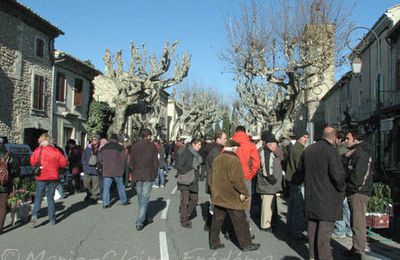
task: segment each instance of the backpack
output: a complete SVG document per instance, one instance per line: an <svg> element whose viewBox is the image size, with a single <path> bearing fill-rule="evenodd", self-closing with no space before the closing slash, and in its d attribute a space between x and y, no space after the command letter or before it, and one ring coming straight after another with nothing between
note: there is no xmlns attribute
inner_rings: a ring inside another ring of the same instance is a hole
<svg viewBox="0 0 400 260"><path fill-rule="evenodd" d="M8 166L7 162L8 152L4 157L0 159L0 186L2 186L8 181L9 177Z"/></svg>

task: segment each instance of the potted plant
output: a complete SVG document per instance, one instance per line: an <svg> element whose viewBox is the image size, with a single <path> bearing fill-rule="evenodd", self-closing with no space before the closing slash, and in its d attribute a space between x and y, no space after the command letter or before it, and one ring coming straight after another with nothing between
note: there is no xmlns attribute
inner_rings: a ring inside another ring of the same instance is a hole
<svg viewBox="0 0 400 260"><path fill-rule="evenodd" d="M371 228L389 228L389 217L390 207L392 202L390 189L388 185L381 183L374 183L373 188L372 195L368 203L366 219L367 226Z"/></svg>
<svg viewBox="0 0 400 260"><path fill-rule="evenodd" d="M32 180L26 179L22 180L18 177L13 179L13 190L8 199L7 202L11 209L11 214L12 224L13 226L19 217L23 222L27 222L29 217L31 208L29 199L31 198L33 193L35 189L35 184Z"/></svg>

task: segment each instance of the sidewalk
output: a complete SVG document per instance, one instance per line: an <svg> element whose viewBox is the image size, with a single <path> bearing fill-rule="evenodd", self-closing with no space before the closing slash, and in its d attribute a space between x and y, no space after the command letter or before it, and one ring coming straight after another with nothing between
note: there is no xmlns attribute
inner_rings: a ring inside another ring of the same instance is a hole
<svg viewBox="0 0 400 260"><path fill-rule="evenodd" d="M386 238L374 233L372 237L368 239L367 244L367 251L365 259L400 259L400 244L395 241ZM352 239L347 237L342 239L332 239L331 244L333 248L333 253L334 259L346 259L340 254L344 251L351 248L352 244ZM278 202L279 216L284 223L286 223L287 205L285 200L279 197ZM286 229L286 225L281 225L280 229L281 228ZM308 249L308 243L307 246Z"/></svg>

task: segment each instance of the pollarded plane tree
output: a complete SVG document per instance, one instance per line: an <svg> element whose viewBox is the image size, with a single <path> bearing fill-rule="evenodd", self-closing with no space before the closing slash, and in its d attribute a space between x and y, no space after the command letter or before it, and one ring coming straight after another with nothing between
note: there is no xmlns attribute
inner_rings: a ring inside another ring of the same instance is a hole
<svg viewBox="0 0 400 260"><path fill-rule="evenodd" d="M122 50L116 52L114 60L108 48L103 59L106 67L105 75L102 77L107 77L107 79L116 90L116 94L112 101L116 107L115 116L108 132L114 132L121 133L125 131L128 117L137 113L146 114L145 120L141 115L135 122L138 128L146 126L156 132L160 113L160 92L168 88L181 82L188 74L191 56L186 52L180 61L175 62L174 74L170 78L166 78L166 74L170 67L178 42L175 42L170 46L167 41L164 46L163 53L159 59L153 54L148 57L146 47L142 44L141 49L130 43L130 51L131 57L129 68L125 71L122 56Z"/></svg>
<svg viewBox="0 0 400 260"><path fill-rule="evenodd" d="M207 129L217 122L220 122L225 111L219 96L215 91L194 85L188 86L180 88L176 97L175 96L176 105L178 112L178 117L172 126L171 137L174 141L181 136L200 136L204 137Z"/></svg>
<svg viewBox="0 0 400 260"><path fill-rule="evenodd" d="M339 67L345 63L345 34L352 25L348 20L348 14L344 9L342 0L310 0L288 1L269 1L265 6L255 2L242 6L241 18L229 18L226 24L228 40L228 47L221 56L226 63L229 70L236 75L237 91L242 105L247 112L247 116L252 118L249 122L271 127L278 136L291 134L294 124L295 118L302 108L306 110L308 119L312 117L319 99L326 93L333 84L333 78L335 66Z"/></svg>

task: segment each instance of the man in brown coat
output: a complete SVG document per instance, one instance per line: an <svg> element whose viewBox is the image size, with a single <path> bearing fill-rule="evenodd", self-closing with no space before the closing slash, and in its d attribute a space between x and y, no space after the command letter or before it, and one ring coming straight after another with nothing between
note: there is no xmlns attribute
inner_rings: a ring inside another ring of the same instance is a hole
<svg viewBox="0 0 400 260"><path fill-rule="evenodd" d="M136 182L136 187L138 200L138 204L139 208L136 223L136 227L137 231L141 231L144 227L146 223L150 223L152 222L151 218L146 220L146 214L149 201L154 180L156 178L159 165L158 154L158 150L155 144L150 141L151 133L150 129L142 129L141 134L142 140L132 145L130 155L130 165L132 169L133 173L132 179Z"/></svg>
<svg viewBox="0 0 400 260"><path fill-rule="evenodd" d="M220 243L219 234L227 213L231 220L240 246L243 251L248 251L257 250L261 244L252 243L250 237L249 224L246 218L245 210L248 206L249 198L249 192L244 182L242 166L239 159L234 151L241 145L232 140L225 142L224 152L216 157L213 163L212 170L212 176L209 181L211 186L212 194L212 198L211 202L214 206L214 212L209 237L209 241L210 249L214 250L219 248L223 248L224 244Z"/></svg>

